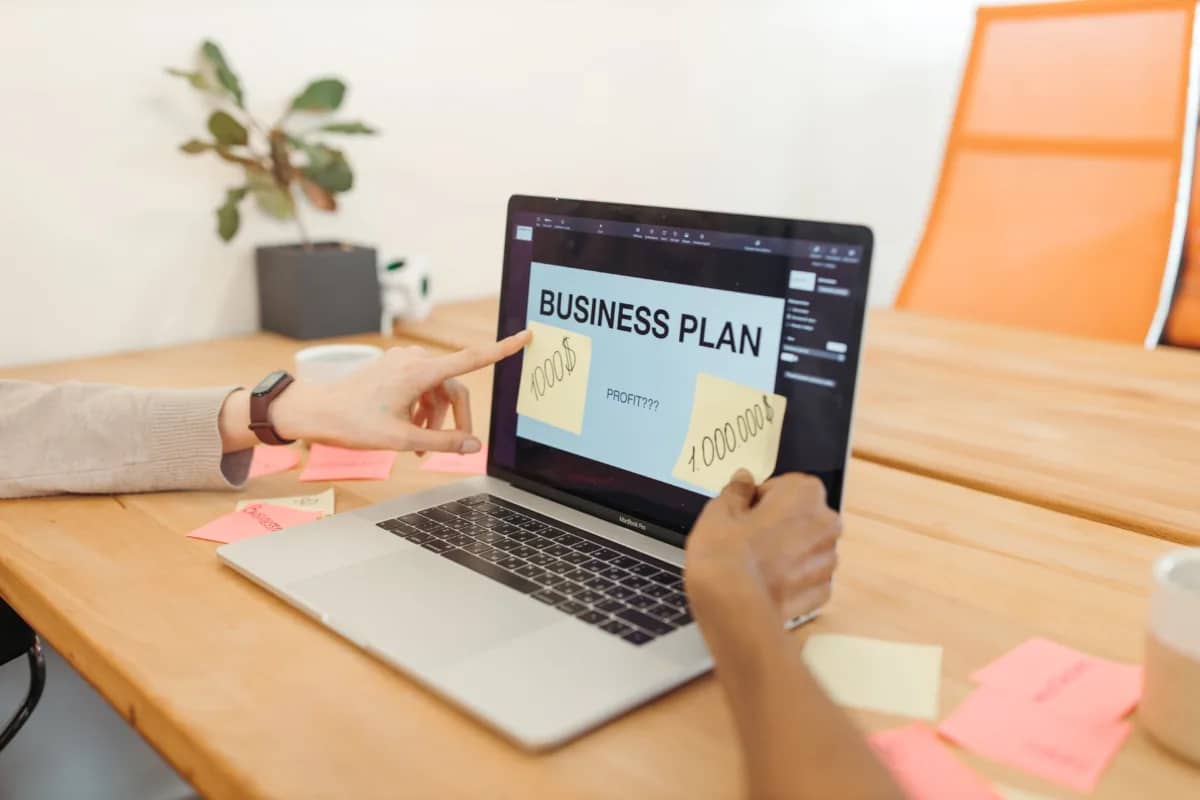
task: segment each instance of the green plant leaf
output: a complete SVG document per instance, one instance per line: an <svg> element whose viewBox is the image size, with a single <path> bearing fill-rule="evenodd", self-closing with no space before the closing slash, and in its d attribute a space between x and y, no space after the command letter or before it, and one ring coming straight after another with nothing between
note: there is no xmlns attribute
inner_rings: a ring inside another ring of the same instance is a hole
<svg viewBox="0 0 1200 800"><path fill-rule="evenodd" d="M308 143L294 136L285 134L285 138L290 145L306 154L308 162L300 171L306 177L328 192L335 193L347 191L353 186L353 173L342 152L323 143Z"/></svg>
<svg viewBox="0 0 1200 800"><path fill-rule="evenodd" d="M228 242L236 235L240 226L240 213L238 205L245 196L248 190L247 186L234 189L227 190L225 202L216 210L218 234L223 241Z"/></svg>
<svg viewBox="0 0 1200 800"><path fill-rule="evenodd" d="M255 191L255 198L260 208L266 213L274 218L284 220L293 218L295 213L294 201L290 193L274 185L270 187Z"/></svg>
<svg viewBox="0 0 1200 800"><path fill-rule="evenodd" d="M355 121L351 122L343 122L331 123L317 127L311 132L324 132L349 134L373 135L378 133L378 130L372 128L360 121Z"/></svg>
<svg viewBox="0 0 1200 800"><path fill-rule="evenodd" d="M353 172L343 153L324 144L304 145L304 149L309 158L309 163L300 171L319 186L332 193L346 192L353 187Z"/></svg>
<svg viewBox="0 0 1200 800"><path fill-rule="evenodd" d="M233 98L238 108L244 108L244 94L238 77L229 66L220 47L214 41L207 40L202 43L201 50L203 55L212 66L218 82Z"/></svg>
<svg viewBox="0 0 1200 800"><path fill-rule="evenodd" d="M168 74L186 79L194 88L204 91L211 88L205 75L198 71L191 71L167 67L166 71Z"/></svg>
<svg viewBox="0 0 1200 800"><path fill-rule="evenodd" d="M303 148L309 159L308 168L314 171L321 171L327 168L334 163L341 154L340 152L322 143L314 143L312 144L304 143Z"/></svg>
<svg viewBox="0 0 1200 800"><path fill-rule="evenodd" d="M344 82L336 79L328 78L311 82L291 103L291 109L295 110L316 111L331 111L336 109L341 105L346 89Z"/></svg>
<svg viewBox="0 0 1200 800"><path fill-rule="evenodd" d="M195 139L192 139L180 145L179 149L183 152L189 154L199 154L216 148L213 144Z"/></svg>
<svg viewBox="0 0 1200 800"><path fill-rule="evenodd" d="M303 174L315 183L331 193L339 193L349 191L353 186L353 172L347 161L339 154L338 158L322 169L318 170L307 168L302 170Z"/></svg>
<svg viewBox="0 0 1200 800"><path fill-rule="evenodd" d="M245 127L227 112L217 111L211 114L208 120L208 128L218 143L223 146L246 145L248 141L248 133Z"/></svg>
<svg viewBox="0 0 1200 800"><path fill-rule="evenodd" d="M294 200L289 190L278 185L269 173L261 173L247 170L247 176L249 189L253 195L259 207L266 213L274 218L283 220L293 218L295 214L295 207Z"/></svg>
<svg viewBox="0 0 1200 800"><path fill-rule="evenodd" d="M217 231L220 238L225 242L229 242L236 234L240 227L240 212L236 205L224 204L216 209L217 223Z"/></svg>

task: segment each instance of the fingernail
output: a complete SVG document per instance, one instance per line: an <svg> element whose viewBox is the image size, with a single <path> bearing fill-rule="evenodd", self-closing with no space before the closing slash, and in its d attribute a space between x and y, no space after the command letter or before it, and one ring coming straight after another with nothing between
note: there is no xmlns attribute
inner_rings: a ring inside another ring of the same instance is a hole
<svg viewBox="0 0 1200 800"><path fill-rule="evenodd" d="M471 454L479 452L481 448L481 442L477 439L472 437L464 440L460 447L460 453L467 454Z"/></svg>

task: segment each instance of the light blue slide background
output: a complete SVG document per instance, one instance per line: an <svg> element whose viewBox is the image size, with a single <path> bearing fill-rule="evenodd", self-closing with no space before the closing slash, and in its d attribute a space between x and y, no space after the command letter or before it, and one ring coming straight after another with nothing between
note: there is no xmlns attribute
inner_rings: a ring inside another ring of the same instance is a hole
<svg viewBox="0 0 1200 800"><path fill-rule="evenodd" d="M671 475L689 425L696 374L704 372L769 392L774 391L784 300L777 298L604 273L534 262L531 267L528 319L582 333L592 339L592 358L582 430L580 435L519 415L516 435L693 491L709 494L706 490L677 480ZM540 296L542 289L668 310L671 330L665 339L540 314ZM684 313L708 318L706 340L715 342L725 321L733 322L736 339L742 323L763 328L759 356L701 347L695 332L679 343L679 323ZM606 399L608 387L661 401L656 411Z"/></svg>

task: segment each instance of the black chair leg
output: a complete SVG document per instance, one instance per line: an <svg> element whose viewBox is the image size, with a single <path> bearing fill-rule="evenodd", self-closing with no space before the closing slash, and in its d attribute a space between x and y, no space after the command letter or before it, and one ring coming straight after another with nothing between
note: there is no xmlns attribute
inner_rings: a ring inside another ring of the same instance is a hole
<svg viewBox="0 0 1200 800"><path fill-rule="evenodd" d="M45 663L39 639L34 635L33 643L26 653L30 671L30 682L28 691L24 702L10 721L0 733L0 751L2 751L17 734L32 714L41 698L45 683Z"/></svg>

